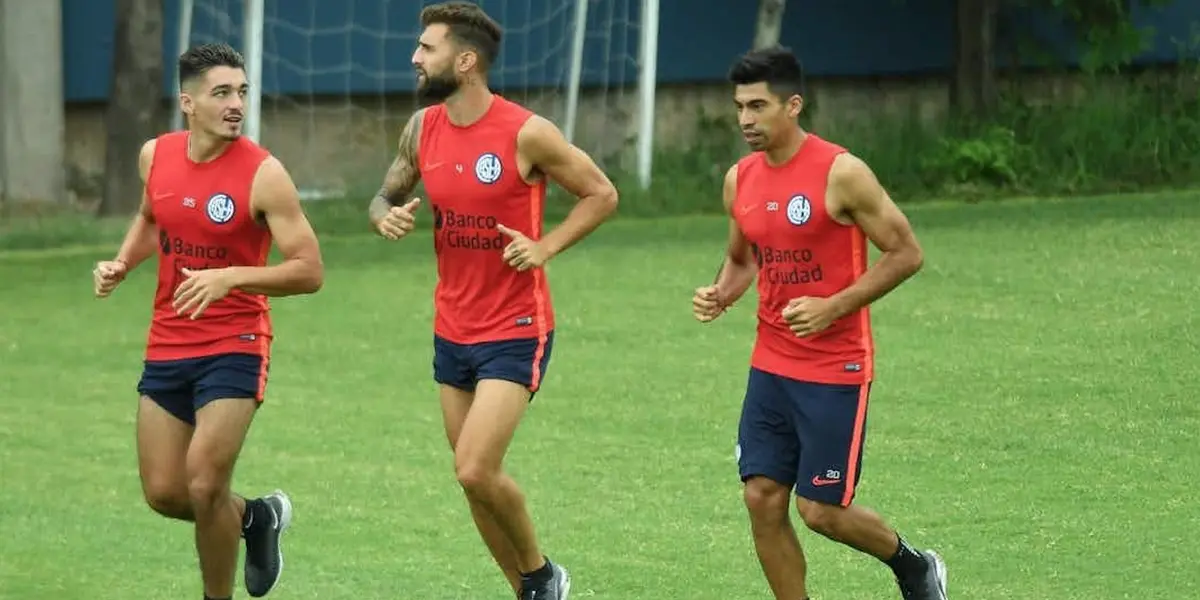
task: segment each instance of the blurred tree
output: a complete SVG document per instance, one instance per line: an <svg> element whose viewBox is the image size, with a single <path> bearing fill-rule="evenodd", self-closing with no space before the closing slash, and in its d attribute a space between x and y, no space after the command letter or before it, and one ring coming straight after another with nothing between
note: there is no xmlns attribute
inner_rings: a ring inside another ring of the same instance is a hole
<svg viewBox="0 0 1200 600"><path fill-rule="evenodd" d="M760 49L778 44L780 40L782 22L785 6L785 0L759 0L758 16L754 41L754 49Z"/></svg>
<svg viewBox="0 0 1200 600"><path fill-rule="evenodd" d="M139 174L138 157L142 143L164 131L167 113L163 101L163 0L115 0L116 21L112 76L105 121L106 135L105 181L99 216L127 215L135 211L142 197L143 189Z"/></svg>
<svg viewBox="0 0 1200 600"><path fill-rule="evenodd" d="M1003 9L1033 9L1060 18L1071 32L1080 51L1081 68L1086 72L1115 71L1129 64L1146 46L1149 39L1148 32L1137 27L1132 20L1134 6L1152 7L1169 5L1176 0L956 0L956 27L955 62L951 92L951 105L961 117L985 117L997 107L999 94L996 82L996 42L997 22Z"/></svg>
<svg viewBox="0 0 1200 600"><path fill-rule="evenodd" d="M1014 6L1043 10L1058 17L1074 36L1079 48L1080 67L1086 72L1116 71L1126 66L1139 54L1146 49L1152 38L1152 32L1135 24L1132 18L1135 7L1152 8L1170 5L1183 0L1006 0Z"/></svg>
<svg viewBox="0 0 1200 600"><path fill-rule="evenodd" d="M986 117L994 111L998 102L995 57L996 22L1000 0L957 0L955 8L956 29L955 58L950 97L951 105L960 116Z"/></svg>

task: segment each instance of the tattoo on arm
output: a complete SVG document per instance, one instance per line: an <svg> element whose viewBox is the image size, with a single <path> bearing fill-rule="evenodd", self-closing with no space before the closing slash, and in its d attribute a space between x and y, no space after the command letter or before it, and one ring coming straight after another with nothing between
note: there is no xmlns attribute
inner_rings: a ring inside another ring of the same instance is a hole
<svg viewBox="0 0 1200 600"><path fill-rule="evenodd" d="M372 201L373 210L381 206L385 211L392 206L402 205L416 187L420 177L420 173L417 158L417 152L424 109L420 109L411 116L400 135L398 153L385 175L383 184Z"/></svg>
<svg viewBox="0 0 1200 600"><path fill-rule="evenodd" d="M383 185L378 194L394 205L402 204L406 196L411 193L416 186L420 175L417 160L417 153L422 119L424 112L423 108L412 115L400 135L398 154L386 173Z"/></svg>

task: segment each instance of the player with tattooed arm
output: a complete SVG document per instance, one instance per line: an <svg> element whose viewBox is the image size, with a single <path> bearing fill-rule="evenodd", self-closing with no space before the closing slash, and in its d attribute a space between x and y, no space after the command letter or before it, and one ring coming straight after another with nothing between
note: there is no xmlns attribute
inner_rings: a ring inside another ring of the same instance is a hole
<svg viewBox="0 0 1200 600"><path fill-rule="evenodd" d="M614 212L618 197L613 185L586 154L568 143L553 123L488 90L487 71L497 58L501 28L474 3L450 2L426 7L421 14L423 29L413 59L421 98L436 103L415 113L402 132L398 155L369 211L373 226L384 239L401 239L413 230L420 200L408 198L421 179L433 212L438 275L435 296L433 379L439 384L445 429L455 457L455 469L480 535L520 599L565 600L571 583L566 570L542 555L522 492L501 465L516 428L544 378L553 346L555 319L544 264L588 235ZM543 205L548 181L554 181L579 200L564 221L543 236Z"/></svg>

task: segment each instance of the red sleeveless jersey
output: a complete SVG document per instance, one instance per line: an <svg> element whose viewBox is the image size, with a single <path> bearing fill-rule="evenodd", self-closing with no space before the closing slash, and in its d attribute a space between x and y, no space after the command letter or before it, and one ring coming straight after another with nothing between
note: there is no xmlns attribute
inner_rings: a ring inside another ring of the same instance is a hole
<svg viewBox="0 0 1200 600"><path fill-rule="evenodd" d="M147 360L174 360L228 353L248 353L267 357L272 334L267 297L233 290L225 298L211 304L197 320L191 320L189 315L176 314L172 304L175 291L184 279L183 268L195 270L240 266L265 266L271 245L269 230L252 215L250 200L252 183L260 165L269 153L247 138L239 137L216 160L197 164L187 157L188 132L174 132L157 137L153 161L147 183L147 194L159 234L158 279L146 356Z"/></svg>
<svg viewBox="0 0 1200 600"><path fill-rule="evenodd" d="M435 218L434 247L437 258L438 280L435 291L434 333L451 342L465 344L521 338L543 338L554 326L554 317L546 275L541 267L520 272L504 263L502 250L511 240L496 229L500 223L537 241L542 235L543 204L546 188L544 181L531 185L522 179L517 160L517 135L533 112L496 94L484 116L469 126L458 126L450 122L443 104L427 107L422 122L418 152L421 176Z"/></svg>
<svg viewBox="0 0 1200 600"><path fill-rule="evenodd" d="M797 153L785 165L770 166L762 152L746 156L737 164L737 191L732 210L735 221L751 245L757 262L759 303L757 337L751 361L755 368L789 378L817 383L858 384L873 380L873 346L868 307L843 317L822 332L800 339L790 330L781 313L790 300L799 297L830 297L853 283L867 268L866 237L859 228L838 223L827 213L825 199L829 173L835 158L846 150L810 133Z"/></svg>

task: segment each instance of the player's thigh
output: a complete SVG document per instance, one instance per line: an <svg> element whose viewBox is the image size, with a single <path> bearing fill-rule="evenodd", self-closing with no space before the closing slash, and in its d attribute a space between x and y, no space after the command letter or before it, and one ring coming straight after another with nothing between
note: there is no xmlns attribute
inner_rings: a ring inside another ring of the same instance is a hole
<svg viewBox="0 0 1200 600"><path fill-rule="evenodd" d="M164 503L187 499L186 458L194 427L166 410L160 403L142 395L138 403L136 433L139 470L144 496L155 503ZM189 396L185 401L190 408L191 401Z"/></svg>
<svg viewBox="0 0 1200 600"><path fill-rule="evenodd" d="M534 337L499 341L476 345L471 348L472 361L475 366L477 380L494 380L510 382L524 387L530 393L529 400L540 390L550 362L554 339L554 332L550 331L545 334Z"/></svg>
<svg viewBox="0 0 1200 600"><path fill-rule="evenodd" d="M434 380L440 385L452 387L468 393L474 391L476 380L476 374L469 352L469 346L452 342L435 335L433 343L433 359L432 363Z"/></svg>
<svg viewBox="0 0 1200 600"><path fill-rule="evenodd" d="M228 487L237 458L241 451L257 408L257 402L253 397L209 399L197 412L197 423L187 455L186 466L189 491L194 495L216 493Z"/></svg>
<svg viewBox="0 0 1200 600"><path fill-rule="evenodd" d="M780 485L789 487L794 484L799 463L800 447L797 431L790 411L789 402L781 377L752 368L749 375L738 428L736 455L740 477L744 482L756 477L766 478Z"/></svg>
<svg viewBox="0 0 1200 600"><path fill-rule="evenodd" d="M187 465L190 480L205 479L205 485L227 484L237 458L240 453L254 415L264 398L268 365L266 357L247 354L227 354L207 358L199 374L194 399L196 410L196 426L188 454Z"/></svg>
<svg viewBox="0 0 1200 600"><path fill-rule="evenodd" d="M461 473L462 469L491 471L498 470L515 433L529 405L530 392L524 385L510 381L497 379L481 379L477 385L472 403L462 426L455 448L456 467Z"/></svg>
<svg viewBox="0 0 1200 600"><path fill-rule="evenodd" d="M800 382L792 382L789 387L791 397L796 408L800 434L801 454L796 491L797 495L813 501L832 505L847 506L852 502L862 469L862 452L865 439L870 385L823 384Z"/></svg>
<svg viewBox="0 0 1200 600"><path fill-rule="evenodd" d="M439 397L446 436L451 448L455 448L473 401L474 393L450 385L442 384L439 388Z"/></svg>

